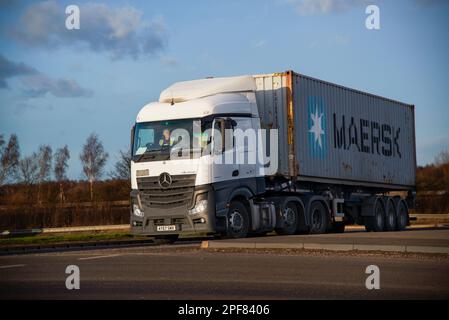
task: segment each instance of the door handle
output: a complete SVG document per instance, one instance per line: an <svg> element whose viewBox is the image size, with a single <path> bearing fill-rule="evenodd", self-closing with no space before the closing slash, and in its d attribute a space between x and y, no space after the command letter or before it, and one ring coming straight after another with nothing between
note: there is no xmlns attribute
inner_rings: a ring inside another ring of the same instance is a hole
<svg viewBox="0 0 449 320"><path fill-rule="evenodd" d="M239 175L239 170L235 170L232 172L232 176L235 177Z"/></svg>

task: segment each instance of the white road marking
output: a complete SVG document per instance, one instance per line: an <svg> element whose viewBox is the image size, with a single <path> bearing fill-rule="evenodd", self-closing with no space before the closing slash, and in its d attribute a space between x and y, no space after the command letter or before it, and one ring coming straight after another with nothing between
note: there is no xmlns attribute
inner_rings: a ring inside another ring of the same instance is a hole
<svg viewBox="0 0 449 320"><path fill-rule="evenodd" d="M8 265L0 266L0 269L6 269L10 268L21 267L25 266L25 264L17 264L15 265Z"/></svg>
<svg viewBox="0 0 449 320"><path fill-rule="evenodd" d="M78 260L91 260L95 259L110 258L120 256L123 254L114 254L112 255L108 255L96 256L88 257L78 258Z"/></svg>

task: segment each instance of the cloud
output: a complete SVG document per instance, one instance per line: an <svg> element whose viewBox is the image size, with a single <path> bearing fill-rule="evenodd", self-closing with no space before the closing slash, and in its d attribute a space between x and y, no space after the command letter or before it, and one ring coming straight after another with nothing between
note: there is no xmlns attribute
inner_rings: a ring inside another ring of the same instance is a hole
<svg viewBox="0 0 449 320"><path fill-rule="evenodd" d="M0 8L6 9L5 8L13 7L14 4L15 6L15 1L13 0L1 0L0 3Z"/></svg>
<svg viewBox="0 0 449 320"><path fill-rule="evenodd" d="M421 6L426 7L436 5L447 3L447 0L415 0L416 3Z"/></svg>
<svg viewBox="0 0 449 320"><path fill-rule="evenodd" d="M88 97L92 96L93 92L80 86L75 80L62 78L63 79L53 79L45 75L40 74L36 75L28 76L21 78L21 82L24 87L22 92L25 97L35 98L44 96L49 93L56 97L62 97L60 98L71 97Z"/></svg>
<svg viewBox="0 0 449 320"><path fill-rule="evenodd" d="M0 88L8 88L7 79L13 77L20 77L20 81L23 87L22 92L23 96L28 98L33 97L39 97L49 93L57 97L89 97L94 93L90 90L82 87L74 80L65 78L55 79L41 73L33 67L27 65L22 62L18 63L9 60L0 53Z"/></svg>
<svg viewBox="0 0 449 320"><path fill-rule="evenodd" d="M357 7L365 7L371 4L381 4L385 0L378 0L374 1L370 0L286 0L284 1L294 7L298 14L303 15L323 15L344 12ZM430 7L435 5L446 4L448 0L412 0L421 7Z"/></svg>
<svg viewBox="0 0 449 320"><path fill-rule="evenodd" d="M162 57L160 60L161 64L167 67L174 67L179 65L180 63L180 61L178 59L170 57Z"/></svg>
<svg viewBox="0 0 449 320"><path fill-rule="evenodd" d="M368 1L364 0L287 0L287 4L288 3L293 6L300 15L320 15L342 12L346 11L354 7L366 5Z"/></svg>
<svg viewBox="0 0 449 320"><path fill-rule="evenodd" d="M49 49L53 49L65 46L86 47L95 52L106 52L114 59L129 57L136 59L142 56L150 56L155 54L166 46L167 38L166 29L162 18L147 20L143 19L143 13L131 6L112 8L105 4L91 3L80 5L80 30L67 30L65 26L65 20L67 16L63 7L55 1L45 1L28 6L13 29L10 34L13 38L31 47L43 47Z"/></svg>
<svg viewBox="0 0 449 320"><path fill-rule="evenodd" d="M23 63L16 63L7 59L0 53L0 88L8 88L7 79L12 77L26 75L34 74L39 73L35 69Z"/></svg>
<svg viewBox="0 0 449 320"><path fill-rule="evenodd" d="M313 41L308 44L308 48L311 49L313 49L317 47L319 43L317 40L315 40Z"/></svg>
<svg viewBox="0 0 449 320"><path fill-rule="evenodd" d="M260 40L254 41L253 40L252 46L256 48L260 48L265 46L267 43L267 41L263 39Z"/></svg>
<svg viewBox="0 0 449 320"><path fill-rule="evenodd" d="M334 42L338 45L345 45L349 44L351 40L349 36L345 35L343 35L339 34L334 37Z"/></svg>

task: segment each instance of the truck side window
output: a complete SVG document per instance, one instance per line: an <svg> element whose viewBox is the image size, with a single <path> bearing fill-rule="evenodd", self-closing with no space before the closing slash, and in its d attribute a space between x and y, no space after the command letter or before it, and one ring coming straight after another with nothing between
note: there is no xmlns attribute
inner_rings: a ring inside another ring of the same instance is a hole
<svg viewBox="0 0 449 320"><path fill-rule="evenodd" d="M220 151L220 150L215 150L221 146L221 151L222 152L232 150L234 146L234 140L233 133L230 137L230 140L226 135L226 130L233 129L237 123L233 120L229 118L226 119L222 118L217 118L216 117L215 122L214 130L216 130L220 132L221 138L221 144L220 142L216 143L214 148L216 153Z"/></svg>
<svg viewBox="0 0 449 320"><path fill-rule="evenodd" d="M235 139L233 133L233 131L230 132L232 132L232 136L225 136L225 150L228 151L233 149L235 145ZM235 130L236 125L237 125L236 121L230 118L227 118L225 121L225 130Z"/></svg>
<svg viewBox="0 0 449 320"><path fill-rule="evenodd" d="M242 130L243 134L247 134L247 130L251 130L253 128L251 118L245 118L241 117L243 118L237 118L235 119L236 123L234 130L238 129ZM243 139L243 145L237 146L239 150L239 147L243 150L247 151L250 150L254 150L256 141L250 140L250 137ZM235 140L239 141L239 136L238 138L237 133L235 133L234 136L234 145L236 145Z"/></svg>

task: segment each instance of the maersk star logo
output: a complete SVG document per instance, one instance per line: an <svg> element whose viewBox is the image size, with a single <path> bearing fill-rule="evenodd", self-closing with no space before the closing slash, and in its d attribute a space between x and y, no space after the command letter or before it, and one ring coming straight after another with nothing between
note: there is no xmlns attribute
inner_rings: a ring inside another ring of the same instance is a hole
<svg viewBox="0 0 449 320"><path fill-rule="evenodd" d="M310 115L313 124L309 132L313 134L315 143L317 143L320 148L324 147L322 145L322 138L321 138L325 133L323 129L322 130L322 125L323 113L318 114L318 109L315 109L315 113Z"/></svg>
<svg viewBox="0 0 449 320"><path fill-rule="evenodd" d="M326 107L324 102L322 98L313 96L308 96L308 116L307 120L308 124L308 145L309 153L311 157L317 157L322 158L326 157L327 153L327 141L326 134L327 130L326 111Z"/></svg>

